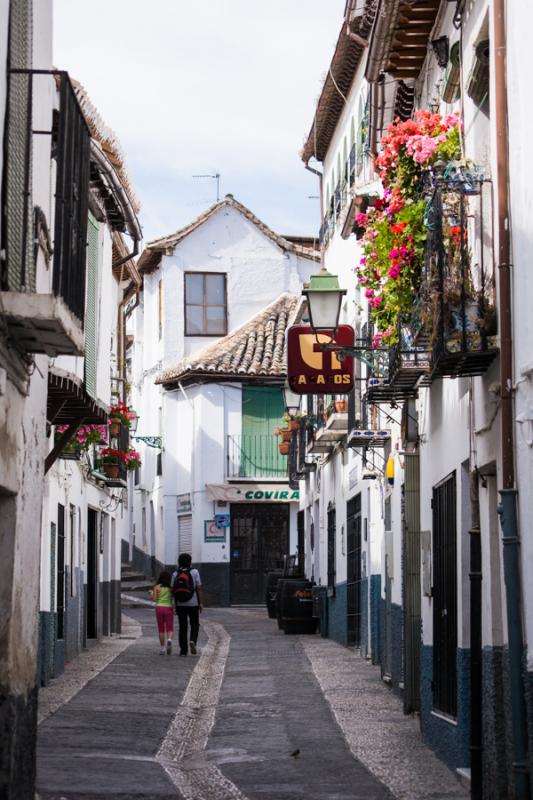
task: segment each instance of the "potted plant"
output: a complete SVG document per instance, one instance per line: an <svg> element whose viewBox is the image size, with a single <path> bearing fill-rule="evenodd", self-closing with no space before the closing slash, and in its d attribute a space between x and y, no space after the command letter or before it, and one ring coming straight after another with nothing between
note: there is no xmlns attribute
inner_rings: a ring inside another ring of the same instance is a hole
<svg viewBox="0 0 533 800"><path fill-rule="evenodd" d="M278 448L280 455L284 455L284 456L288 455L290 445L288 441L282 441L278 443Z"/></svg>
<svg viewBox="0 0 533 800"><path fill-rule="evenodd" d="M279 434L282 442L290 442L290 441L292 437L293 431L291 428L287 427L288 428L280 428Z"/></svg>
<svg viewBox="0 0 533 800"><path fill-rule="evenodd" d="M133 471L138 468L142 465L141 457L139 453L131 448L122 454L122 459L126 467L127 471Z"/></svg>
<svg viewBox="0 0 533 800"><path fill-rule="evenodd" d="M120 450L110 447L102 448L101 455L101 461L105 475L113 480L119 478L120 472L120 464L122 460L122 455Z"/></svg>
<svg viewBox="0 0 533 800"><path fill-rule="evenodd" d="M290 431L294 431L300 429L300 418L293 415L287 414L283 416L283 420L286 424Z"/></svg>
<svg viewBox="0 0 533 800"><path fill-rule="evenodd" d="M137 415L134 411L121 401L120 400L117 404L111 407L109 415L109 432L110 436L118 436L120 432L120 427L123 426L129 428L133 420L136 419Z"/></svg>
<svg viewBox="0 0 533 800"><path fill-rule="evenodd" d="M80 426L72 438L63 450L61 456L64 458L79 459L81 452L89 450L90 446L97 444L107 444L107 438L108 430L106 425L87 425L85 426ZM67 430L68 425L61 425L56 427L56 442L60 436Z"/></svg>

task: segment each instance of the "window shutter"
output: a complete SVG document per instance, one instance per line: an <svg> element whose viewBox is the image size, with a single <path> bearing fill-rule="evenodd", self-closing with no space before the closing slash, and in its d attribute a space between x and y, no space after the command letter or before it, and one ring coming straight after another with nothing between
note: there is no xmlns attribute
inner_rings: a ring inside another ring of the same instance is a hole
<svg viewBox="0 0 533 800"><path fill-rule="evenodd" d="M188 553L192 555L192 515L181 515L178 522L179 530L178 548L180 553Z"/></svg>
<svg viewBox="0 0 533 800"><path fill-rule="evenodd" d="M87 283L85 325L85 357L84 361L85 373L85 386L87 393L96 400L97 352L97 313L98 291L98 264L99 232L97 220L89 212L88 227L87 272Z"/></svg>
<svg viewBox="0 0 533 800"><path fill-rule="evenodd" d="M35 271L32 254L31 153L32 109L31 74L11 74L9 75L8 116L6 123L6 216L5 244L7 261L7 274L4 278L4 283L10 291L35 291ZM28 0L13 0L10 4L9 69L27 69L32 67L32 3Z"/></svg>

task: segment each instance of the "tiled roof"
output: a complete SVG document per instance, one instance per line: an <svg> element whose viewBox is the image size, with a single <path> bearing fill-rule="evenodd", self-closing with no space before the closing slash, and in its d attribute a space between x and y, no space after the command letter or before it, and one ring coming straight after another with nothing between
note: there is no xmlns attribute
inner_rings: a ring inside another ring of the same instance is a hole
<svg viewBox="0 0 533 800"><path fill-rule="evenodd" d="M168 368L158 375L155 382L159 384L169 384L195 377L276 378L283 379L286 374L286 329L291 322L298 303L298 297L284 292L279 298L242 326L195 355L185 358L175 366Z"/></svg>
<svg viewBox="0 0 533 800"><path fill-rule="evenodd" d="M107 126L82 84L71 78L71 82L79 104L92 136L99 144L112 165L128 197L134 212L138 215L140 208L140 204L126 171L125 160L121 145L114 131Z"/></svg>
<svg viewBox="0 0 533 800"><path fill-rule="evenodd" d="M314 120L301 153L302 160L306 163L313 157L322 162L326 154L337 125L345 106L345 99L349 93L365 47L362 43L351 38L347 30L347 22L343 20L335 51L328 70L317 105ZM376 9L377 0L366 0L362 16L350 23L350 30L364 40L370 35Z"/></svg>
<svg viewBox="0 0 533 800"><path fill-rule="evenodd" d="M150 272L158 267L162 254L171 254L172 250L178 243L208 220L221 209L225 207L231 207L236 209L282 249L315 261L321 260L316 248L303 246L296 241L292 241L277 234L230 194L227 194L224 198L209 208L186 226L167 236L148 242L139 260L138 264L140 272Z"/></svg>

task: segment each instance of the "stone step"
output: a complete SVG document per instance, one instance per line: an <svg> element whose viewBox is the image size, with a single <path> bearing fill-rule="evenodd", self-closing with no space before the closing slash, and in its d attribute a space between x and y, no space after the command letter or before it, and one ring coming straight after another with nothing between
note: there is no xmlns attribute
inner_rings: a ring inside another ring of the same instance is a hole
<svg viewBox="0 0 533 800"><path fill-rule="evenodd" d="M147 576L140 572L133 572L129 573L121 573L121 578L122 582L139 582L148 580Z"/></svg>
<svg viewBox="0 0 533 800"><path fill-rule="evenodd" d="M130 592L147 592L153 587L154 583L151 581L149 581L143 576L141 580L133 582L127 581L128 582L121 581L121 591Z"/></svg>

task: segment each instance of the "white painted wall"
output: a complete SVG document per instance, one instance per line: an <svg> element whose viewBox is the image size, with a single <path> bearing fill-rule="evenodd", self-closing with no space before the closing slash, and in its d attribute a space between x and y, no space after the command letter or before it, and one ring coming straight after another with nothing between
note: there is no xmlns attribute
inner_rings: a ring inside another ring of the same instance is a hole
<svg viewBox="0 0 533 800"><path fill-rule="evenodd" d="M156 516L155 553L149 552L150 540L146 546L146 555L154 555L161 563L174 564L178 550L177 495L192 493L193 517L193 557L195 561L224 562L229 558L228 544L211 543L204 546L204 520L213 519L214 505L206 499L205 482L221 483L225 481L225 443L227 434L241 434L241 384L204 384L165 391L153 381L162 368L176 364L184 357L198 352L221 337L190 337L184 335L184 272L219 272L227 275L228 333L236 329L286 292L300 293L303 284L318 268L317 262L284 251L235 208L224 206L176 246L172 255L163 255L158 270L145 275L141 303L132 315L131 330L134 334L132 403L140 415L138 436L163 435L163 477L155 474L156 451L138 442L143 459L140 481L134 492L129 542L143 549L141 538L142 509L152 503L161 510ZM162 280L163 312L162 337L159 336L159 284ZM291 523L291 552L296 549L296 506ZM162 407L161 432L158 428L157 410Z"/></svg>

